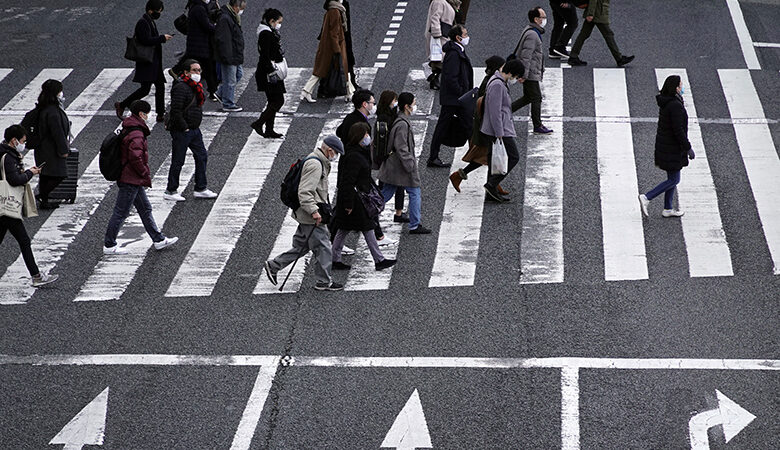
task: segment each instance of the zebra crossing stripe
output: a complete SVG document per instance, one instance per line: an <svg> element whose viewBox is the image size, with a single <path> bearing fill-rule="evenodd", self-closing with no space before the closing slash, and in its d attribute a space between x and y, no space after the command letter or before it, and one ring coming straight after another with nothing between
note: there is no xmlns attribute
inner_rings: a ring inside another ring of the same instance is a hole
<svg viewBox="0 0 780 450"><path fill-rule="evenodd" d="M55 79L62 81L71 73L72 69L59 69L45 68L9 101L2 109L5 111L18 111L18 114L4 115L0 116L0 130L4 130L11 125L20 123L26 111L33 109L36 103L43 82L49 79ZM28 152L30 159L32 158L32 152ZM9 74L11 69L2 69L8 71ZM7 76L7 72L3 77Z"/></svg>
<svg viewBox="0 0 780 450"><path fill-rule="evenodd" d="M81 288L74 301L103 301L119 299L130 285L137 271L144 261L151 246L151 240L149 239L139 215L133 214L127 218L117 237L117 244L129 251L125 255L104 255L98 263L90 276ZM164 200L163 195L171 162L171 152L156 172L152 181L153 188L146 193L153 208L153 215L156 223L162 230L176 203ZM205 146L209 149L218 131L227 119L227 115L204 117L201 127ZM194 174L195 165L189 160L183 167L179 177L182 186L187 186ZM235 92L236 98L240 98L248 84L251 74L237 84Z"/></svg>
<svg viewBox="0 0 780 450"><path fill-rule="evenodd" d="M80 232L92 216L111 186L103 177L99 169L99 155L96 155L88 165L79 181L79 194L75 203L66 207L53 210L32 239L32 248L41 269L45 271L57 264ZM21 254L8 268L0 279L0 304L25 304L36 291L28 283L29 277ZM82 95L87 96L89 100L83 100L77 97L73 103L93 104L105 102L113 93L109 87L102 91L103 102L94 97L95 93L85 91ZM74 139L82 129L74 129ZM108 73L100 72L105 77ZM107 86L115 86L111 82Z"/></svg>
<svg viewBox="0 0 780 450"><path fill-rule="evenodd" d="M638 187L632 137L631 123L613 123L596 121L598 165L600 184L605 279L609 281L647 279L648 275L642 218L637 199ZM630 117L624 69L597 69L593 73L596 118Z"/></svg>
<svg viewBox="0 0 780 450"><path fill-rule="evenodd" d="M547 118L547 126L555 131L547 135L533 135L533 122L528 123L529 134L526 153L525 180L523 207L523 230L521 240L521 283L560 283L564 281L563 220L563 121ZM542 86L544 88L543 115L558 118L563 116L563 72L561 68L547 68Z"/></svg>
<svg viewBox="0 0 780 450"><path fill-rule="evenodd" d="M733 276L733 270L730 252L722 225L716 192L699 124L691 86L685 69L656 69L657 84L660 90L666 78L671 75L679 75L685 88L684 101L690 119L688 137L697 156L684 171L685 182L678 185L678 201L681 207L686 213L681 219L682 226L689 264L690 277Z"/></svg>
<svg viewBox="0 0 780 450"><path fill-rule="evenodd" d="M14 69L6 68L0 68L0 81L1 81L7 77L13 70Z"/></svg>
<svg viewBox="0 0 780 450"><path fill-rule="evenodd" d="M304 76L304 71L309 71L309 69L299 68L289 68L287 77L284 81L286 90L287 91L284 95L284 104L280 111L283 114L295 114L300 104L300 94L307 80Z"/></svg>
<svg viewBox="0 0 780 450"><path fill-rule="evenodd" d="M773 263L773 273L780 276L780 209L778 205L780 197L780 160L768 125L764 123L735 123L733 125L739 147L754 197L758 213ZM732 119L753 118L765 119L765 113L760 101L749 70L741 69L719 69L718 72Z"/></svg>

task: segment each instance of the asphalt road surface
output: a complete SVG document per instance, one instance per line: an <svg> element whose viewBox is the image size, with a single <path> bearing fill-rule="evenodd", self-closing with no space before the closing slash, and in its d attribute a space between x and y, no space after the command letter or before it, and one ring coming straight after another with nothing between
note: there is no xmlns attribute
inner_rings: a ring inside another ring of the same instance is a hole
<svg viewBox="0 0 780 450"><path fill-rule="evenodd" d="M522 160L502 185L513 195L510 204L483 204L482 171L474 173L455 194L444 169L429 169L424 165L439 110L438 97L423 80L425 0L351 2L359 83L378 94L384 89L415 92L420 107L413 121L421 164L423 224L434 230L430 236L414 236L384 215L386 234L399 242L383 250L400 261L391 272L374 272L365 248L353 234L346 244L357 249L351 272L335 272L346 292L315 293L311 268L299 263L284 294L275 290L262 274L263 261L290 243L290 221L277 189L290 163L314 149L350 109L341 99L301 104L298 95L312 68L323 11L319 1L250 1L242 18L247 76L239 86L241 113L223 114L209 101L202 129L209 148L208 181L218 200L193 200L190 156L182 178L187 201L173 205L160 199L170 159L170 136L158 125L149 137L155 216L166 235L180 237L176 246L156 253L134 214L119 237L128 256L104 256L100 247L118 190L97 172L98 144L118 123L111 105L134 90L131 65L123 59L124 39L142 13L142 2L4 0L0 10L0 121L4 129L31 108L42 80L61 78L81 157L78 201L25 221L40 266L61 276L57 284L33 291L13 238L5 237L0 251L0 447L11 449L67 448L179 449L564 448L569 449L780 448L780 95L780 2L765 0L629 0L612 2L612 26L622 52L637 55L629 66L617 69L600 35L595 31L580 55L589 65L575 68L546 59L543 118L552 136L529 135L527 108L515 115ZM690 138L698 156L683 172L677 200L688 213L681 219L662 219L660 198L651 203L649 219L641 219L636 195L660 182L665 174L653 166L657 84L670 72L685 76ZM287 103L278 121L283 140L265 140L248 126L265 106L265 96L255 90L256 30L265 7L284 11L283 42L290 68ZM503 0L473 0L466 25L472 42L467 47L479 83L486 57L510 53L534 3ZM170 32L186 1L168 1L158 28ZM165 68L174 63L185 42L180 34L164 47ZM442 159L459 165L463 149L443 148Z"/></svg>

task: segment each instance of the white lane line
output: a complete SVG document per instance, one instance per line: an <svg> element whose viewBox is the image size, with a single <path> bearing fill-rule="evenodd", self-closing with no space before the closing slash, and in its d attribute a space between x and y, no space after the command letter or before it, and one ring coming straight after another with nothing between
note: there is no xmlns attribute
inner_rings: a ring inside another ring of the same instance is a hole
<svg viewBox="0 0 780 450"><path fill-rule="evenodd" d="M375 68L382 68L386 67L386 62L375 62L374 65Z"/></svg>
<svg viewBox="0 0 780 450"><path fill-rule="evenodd" d="M395 42L395 38L384 38L383 41L384 44L393 44Z"/></svg>
<svg viewBox="0 0 780 450"><path fill-rule="evenodd" d="M227 181L223 187L198 235L165 294L166 297L209 296L213 291L240 237L253 209L284 140L264 138L252 130ZM285 135L292 121L288 118L279 118L276 122L276 130Z"/></svg>
<svg viewBox="0 0 780 450"><path fill-rule="evenodd" d="M356 73L360 73L360 78L357 83L361 85L365 88L370 90L372 88L377 72L377 67L364 67L362 68L356 68ZM345 102L343 97L338 97L333 100L328 114L338 114L345 115L353 111L355 106L350 102ZM375 97L378 102L379 93L375 93Z"/></svg>
<svg viewBox="0 0 780 450"><path fill-rule="evenodd" d="M78 181L79 191L75 203L52 211L51 215L46 220L32 239L32 248L42 270L46 271L59 261L96 210L111 185L103 177L99 169L99 155L96 155ZM0 279L0 304L25 304L36 291L29 283L29 276L21 255L13 262ZM129 71L121 72L103 71L93 83L97 86L101 86L99 92L91 91L92 84L72 102L78 105L101 105L111 96L121 83L103 80L105 77L114 76L119 77L122 81L129 75ZM81 120L73 121L72 132L75 139L92 117L86 116Z"/></svg>
<svg viewBox="0 0 780 450"><path fill-rule="evenodd" d="M678 187L678 200L681 207L686 213L681 219L689 266L690 277L733 276L733 270L730 252L720 217L717 195L709 165L707 153L703 142L701 128L695 119L697 115L692 89L685 69L656 69L657 82L660 90L666 78L671 75L679 75L685 88L684 98L687 111L690 119L688 137L697 156L683 171L683 180Z"/></svg>
<svg viewBox="0 0 780 450"><path fill-rule="evenodd" d="M774 48L780 48L780 43L773 43L757 42L753 42L754 47Z"/></svg>
<svg viewBox="0 0 780 450"><path fill-rule="evenodd" d="M734 130L753 194L761 223L773 263L773 273L780 276L780 209L779 205L780 193L780 160L769 127L764 124L734 124ZM750 71L742 69L719 69L718 72L729 109L732 118L765 117L765 113L752 80Z"/></svg>
<svg viewBox="0 0 780 450"><path fill-rule="evenodd" d="M638 187L632 137L631 124L597 122L597 146L603 234L603 244L605 279L609 281L647 279L648 275L642 218L637 199ZM625 117L630 116L624 69L594 69L594 91L596 115L602 117L618 116Z"/></svg>
<svg viewBox="0 0 780 450"><path fill-rule="evenodd" d="M757 70L761 69L749 30L747 26L738 0L726 0L728 7L740 45L746 64L748 69Z"/></svg>
<svg viewBox="0 0 780 450"><path fill-rule="evenodd" d="M276 239L271 253L267 259L271 259L292 247L292 240L298 225L288 208L285 214L282 226ZM284 289L283 293L297 292L300 288L311 257L311 251L302 256L289 277ZM280 294L277 287L270 284L264 272L261 273L253 294ZM326 136L334 134L343 119L332 119L326 122L317 140L318 146ZM336 189L338 169L338 164L332 164L330 174L328 178L330 199L333 203ZM292 266L288 266L278 273L280 281L286 277ZM312 150L304 150L298 157L303 158Z"/></svg>
<svg viewBox="0 0 780 450"><path fill-rule="evenodd" d="M294 114L297 110L300 103L300 94L307 80L305 73L310 73L312 69L304 68L290 68L288 71L288 75L285 81L286 92L284 96L285 103L281 109L280 113Z"/></svg>
<svg viewBox="0 0 780 450"><path fill-rule="evenodd" d="M13 70L14 69L6 68L0 68L0 81L1 81L9 75Z"/></svg>
<svg viewBox="0 0 780 450"><path fill-rule="evenodd" d="M485 192L483 186L486 178L487 168L482 166L469 174L469 180L460 185L461 193L456 192L452 184L448 182L444 206L438 235L437 248L428 287L469 286L474 284L483 213ZM462 158L468 150L468 143L454 151L453 166L462 165ZM483 68L474 67L474 85L479 86L484 73Z"/></svg>
<svg viewBox="0 0 780 450"><path fill-rule="evenodd" d="M249 449L270 390L279 364L279 357L269 357L268 365L261 368L259 372L242 416L231 446L231 450L244 450Z"/></svg>
<svg viewBox="0 0 780 450"><path fill-rule="evenodd" d="M1 110L8 113L0 116L0 129L4 130L11 125L20 123L26 112L34 108L41 90L42 83L49 79L64 80L72 71L72 69L59 69L45 68L9 101ZM27 152L31 159L33 152Z"/></svg>
<svg viewBox="0 0 780 450"><path fill-rule="evenodd" d="M375 290L385 290L389 289L393 271L393 267L380 271L375 270L374 262L364 239L360 235L356 249L356 253L352 263L353 267L350 271L345 286L345 290L352 291ZM393 200L387 203L381 217L381 225L386 238L396 242L392 245L381 247L382 252L386 259L395 259L402 235L403 225L393 221L394 213ZM414 133L415 149L415 157L419 160L429 123L428 121L411 121L412 128Z"/></svg>
<svg viewBox="0 0 780 450"><path fill-rule="evenodd" d="M398 30L388 30L386 33L386 35L391 36L396 36L398 34Z"/></svg>
<svg viewBox="0 0 780 450"><path fill-rule="evenodd" d="M561 378L561 424L562 450L579 450L580 446L579 389L579 369L566 367L562 369Z"/></svg>
<svg viewBox="0 0 780 450"><path fill-rule="evenodd" d="M563 165L564 161L563 148L563 122L545 119L548 127L555 131L548 135L533 135L533 122L528 122L529 132L527 150L525 190L523 204L523 230L521 240L521 283L560 283L564 281L563 220ZM561 68L548 68L545 73L545 78L542 84L544 91L544 100L542 104L542 115L547 116L563 116L563 72Z"/></svg>

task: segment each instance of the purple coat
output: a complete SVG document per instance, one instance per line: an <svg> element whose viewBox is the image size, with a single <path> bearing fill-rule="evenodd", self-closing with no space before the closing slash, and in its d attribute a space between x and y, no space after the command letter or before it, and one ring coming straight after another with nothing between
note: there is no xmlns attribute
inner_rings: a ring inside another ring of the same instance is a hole
<svg viewBox="0 0 780 450"><path fill-rule="evenodd" d="M512 119L511 100L507 84L501 76L499 71L495 73L488 82L484 102L484 113L481 128L481 132L489 136L498 137L516 137L516 133Z"/></svg>

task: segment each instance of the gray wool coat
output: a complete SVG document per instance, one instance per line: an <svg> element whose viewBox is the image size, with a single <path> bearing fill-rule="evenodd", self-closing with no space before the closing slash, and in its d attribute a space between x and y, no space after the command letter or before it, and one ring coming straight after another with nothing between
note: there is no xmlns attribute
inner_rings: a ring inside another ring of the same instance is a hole
<svg viewBox="0 0 780 450"><path fill-rule="evenodd" d="M414 136L409 121L403 117L398 117L394 122L390 131L388 144L390 148L391 153L388 158L384 161L379 170L378 177L382 183L404 187L420 187L421 185L416 156L415 155L415 147Z"/></svg>

